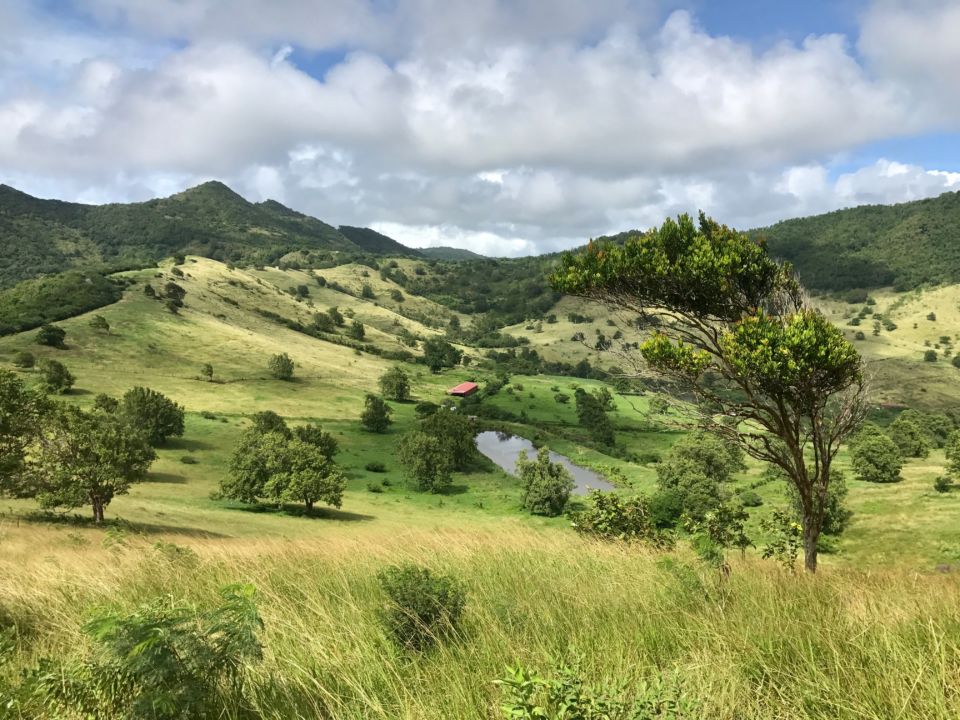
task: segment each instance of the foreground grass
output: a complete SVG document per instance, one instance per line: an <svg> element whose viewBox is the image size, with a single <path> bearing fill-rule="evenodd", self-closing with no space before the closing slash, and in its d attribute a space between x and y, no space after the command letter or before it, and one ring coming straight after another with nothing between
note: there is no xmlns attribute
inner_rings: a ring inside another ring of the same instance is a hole
<svg viewBox="0 0 960 720"><path fill-rule="evenodd" d="M955 576L831 569L814 578L787 574L771 564L748 559L737 564L726 583L685 555L653 555L641 549L593 543L554 529L537 530L506 519L495 525L433 530L366 530L344 537L291 541L194 541L195 558L170 556L135 538L106 548L94 543L61 549L43 563L3 563L5 581L0 590L0 619L19 628L19 648L9 673L31 665L38 656L70 657L87 643L78 629L93 607L106 604L127 609L159 595L210 604L219 586L238 581L257 585L264 622L265 662L251 671L250 700L255 718L499 718L499 692L493 683L508 663L521 662L548 670L556 660L579 656L588 679L633 685L663 673L679 675L686 692L702 702L704 718L955 718L960 712L960 581ZM422 656L396 651L382 631L376 615L384 600L374 578L378 568L408 559L461 577L470 588L467 613L460 638ZM236 717L239 708L225 708L225 717Z"/></svg>

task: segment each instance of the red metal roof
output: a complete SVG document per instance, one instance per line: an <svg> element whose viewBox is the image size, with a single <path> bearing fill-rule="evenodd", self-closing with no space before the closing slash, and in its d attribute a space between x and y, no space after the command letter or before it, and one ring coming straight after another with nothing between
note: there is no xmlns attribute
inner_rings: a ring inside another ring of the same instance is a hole
<svg viewBox="0 0 960 720"><path fill-rule="evenodd" d="M476 391L479 387L477 383L471 382L464 382L448 390L448 394L455 395L467 394Z"/></svg>

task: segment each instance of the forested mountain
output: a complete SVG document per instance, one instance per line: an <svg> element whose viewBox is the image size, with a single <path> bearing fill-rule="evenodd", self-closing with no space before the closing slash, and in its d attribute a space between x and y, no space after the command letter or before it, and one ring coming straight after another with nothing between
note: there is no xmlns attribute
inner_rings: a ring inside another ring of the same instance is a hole
<svg viewBox="0 0 960 720"><path fill-rule="evenodd" d="M0 184L0 286L9 286L23 279L62 271L72 267L98 265L114 268L147 264L178 253L194 253L221 260L271 262L294 250L358 253L364 252L330 225L271 201L252 204L219 182L209 182L170 197L139 203L94 206L39 199Z"/></svg>
<svg viewBox="0 0 960 720"><path fill-rule="evenodd" d="M451 247L442 246L438 247L433 247L421 248L418 250L420 254L429 259L447 261L481 260L488 259L484 256L467 249Z"/></svg>
<svg viewBox="0 0 960 720"><path fill-rule="evenodd" d="M846 209L816 216L784 221L752 232L766 237L774 254L793 263L805 285L815 289L835 290L893 285L900 289L912 288L923 283L960 283L960 193L952 192L933 198L893 205L873 205Z"/></svg>
<svg viewBox="0 0 960 720"><path fill-rule="evenodd" d="M394 239L368 228L345 226L341 225L338 229L341 234L363 250L374 254L395 255L415 257L422 256L419 251L406 247Z"/></svg>

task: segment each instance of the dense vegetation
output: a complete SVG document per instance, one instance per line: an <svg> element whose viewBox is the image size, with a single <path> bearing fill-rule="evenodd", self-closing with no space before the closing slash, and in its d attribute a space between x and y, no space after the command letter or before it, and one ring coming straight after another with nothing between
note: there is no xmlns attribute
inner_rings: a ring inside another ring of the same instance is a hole
<svg viewBox="0 0 960 720"><path fill-rule="evenodd" d="M0 336L32 329L48 323L83 313L113 303L120 299L123 285L99 272L72 271L51 276L27 280L5 290L0 290Z"/></svg>
<svg viewBox="0 0 960 720"><path fill-rule="evenodd" d="M923 283L960 283L960 245L957 241L957 228L960 223L960 193L952 192L933 198L893 205L862 206L811 217L783 221L754 232L767 238L771 252L793 264L806 286L817 289L839 290L893 285L901 289L913 288Z"/></svg>

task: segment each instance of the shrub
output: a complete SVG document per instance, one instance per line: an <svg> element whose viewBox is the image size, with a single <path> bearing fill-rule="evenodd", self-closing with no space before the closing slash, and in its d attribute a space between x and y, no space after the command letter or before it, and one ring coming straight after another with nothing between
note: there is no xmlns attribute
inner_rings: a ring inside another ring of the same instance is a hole
<svg viewBox="0 0 960 720"><path fill-rule="evenodd" d="M924 352L923 359L926 362L936 362L938 358L936 351L932 349L929 349Z"/></svg>
<svg viewBox="0 0 960 720"><path fill-rule="evenodd" d="M616 494L597 491L590 491L588 508L573 515L573 527L580 533L605 540L640 541L649 543L657 547L666 547L672 545L672 537L661 532L654 522L649 500L643 496L624 498Z"/></svg>
<svg viewBox="0 0 960 720"><path fill-rule="evenodd" d="M372 394L367 394L365 400L365 406L360 419L364 428L372 432L383 433L392 422L390 416L392 412L392 408L381 398Z"/></svg>
<svg viewBox="0 0 960 720"><path fill-rule="evenodd" d="M180 463L190 465L198 464L198 460L195 457L187 455L180 458Z"/></svg>
<svg viewBox="0 0 960 720"><path fill-rule="evenodd" d="M851 454L851 464L859 479L869 482L887 483L899 481L903 461L897 445L887 436L880 434L869 434L856 442L852 447Z"/></svg>
<svg viewBox="0 0 960 720"><path fill-rule="evenodd" d="M941 475L936 478L933 484L934 489L939 493L947 493L951 491L953 487L953 479L948 475Z"/></svg>
<svg viewBox="0 0 960 720"><path fill-rule="evenodd" d="M937 317L935 312L932 311L927 314L926 319L929 321L936 321Z"/></svg>
<svg viewBox="0 0 960 720"><path fill-rule="evenodd" d="M66 331L60 327L49 324L45 324L40 328L36 336L36 343L42 345L59 348L63 348L66 335Z"/></svg>
<svg viewBox="0 0 960 720"><path fill-rule="evenodd" d="M685 695L683 688L675 677L657 676L652 682L644 682L637 688L612 687L607 685L592 685L587 683L578 667L561 664L547 677L533 669L521 666L507 667L507 674L495 682L503 691L501 706L502 718L512 720L694 720L702 717L700 703Z"/></svg>
<svg viewBox="0 0 960 720"><path fill-rule="evenodd" d="M42 388L49 393L54 393L63 394L70 390L75 381L74 377L68 370L64 364L56 360L46 359L40 362L41 380Z"/></svg>
<svg viewBox="0 0 960 720"><path fill-rule="evenodd" d="M379 494L384 492L384 488L382 483L376 482L369 482L367 485L367 490L372 493Z"/></svg>
<svg viewBox="0 0 960 720"><path fill-rule="evenodd" d="M569 403L570 397L568 394L559 392L554 395L554 399L557 403L561 404L565 404Z"/></svg>
<svg viewBox="0 0 960 720"><path fill-rule="evenodd" d="M423 419L436 413L441 407L435 403L427 401L421 401L416 404L414 409L416 415L419 419Z"/></svg>
<svg viewBox="0 0 960 720"><path fill-rule="evenodd" d="M415 650L423 650L456 633L466 602L466 591L459 579L408 563L387 568L378 573L379 584L389 600L381 612L381 619L387 632L400 646Z"/></svg>
<svg viewBox="0 0 960 720"><path fill-rule="evenodd" d="M759 494L752 490L745 490L740 492L737 496L741 504L745 507L758 507L763 505L763 500Z"/></svg>
<svg viewBox="0 0 960 720"><path fill-rule="evenodd" d="M951 363L954 367L959 368L960 368L960 354L957 354L952 358Z"/></svg>
<svg viewBox="0 0 960 720"><path fill-rule="evenodd" d="M865 335L863 331L857 331L854 336L855 340L856 340L860 341L865 340Z"/></svg>
<svg viewBox="0 0 960 720"><path fill-rule="evenodd" d="M562 513L575 484L570 474L562 464L551 462L548 448L540 447L536 460L529 461L525 452L521 452L516 462L517 473L522 484L522 506L532 514L548 516L556 516Z"/></svg>
<svg viewBox="0 0 960 720"><path fill-rule="evenodd" d="M124 717L157 720L221 717L223 708L244 706L244 676L247 669L262 660L262 649L257 636L262 627L252 586L232 586L222 589L220 606L205 611L164 598L143 606L131 613L101 612L83 628L94 644L92 653L81 663L51 668L36 675L37 691L50 706L67 712L69 717L105 717L113 715L115 709L122 708Z"/></svg>
<svg viewBox="0 0 960 720"><path fill-rule="evenodd" d="M292 379L294 373L295 365L294 361L285 353L283 353L272 356L268 364L271 375L276 379L286 381Z"/></svg>
<svg viewBox="0 0 960 720"><path fill-rule="evenodd" d="M160 393L146 387L135 387L125 393L122 399L122 413L132 427L142 431L151 445L156 446L163 444L169 437L181 437L184 432L184 408Z"/></svg>
<svg viewBox="0 0 960 720"><path fill-rule="evenodd" d="M909 417L901 416L890 425L889 432L891 440L895 443L903 457L913 457L920 458L925 457L929 454L930 446L930 440L919 423Z"/></svg>
<svg viewBox="0 0 960 720"><path fill-rule="evenodd" d="M365 465L365 469L370 472L383 473L387 471L386 465L382 462L375 461L373 462L369 462Z"/></svg>
<svg viewBox="0 0 960 720"><path fill-rule="evenodd" d="M409 400L411 388L409 375L401 367L395 366L384 373L379 379L379 386L384 396L396 401L401 402Z"/></svg>
<svg viewBox="0 0 960 720"><path fill-rule="evenodd" d="M29 369L34 367L36 362L35 356L31 353L26 351L19 352L13 357L12 364L16 367L23 369Z"/></svg>

